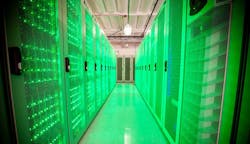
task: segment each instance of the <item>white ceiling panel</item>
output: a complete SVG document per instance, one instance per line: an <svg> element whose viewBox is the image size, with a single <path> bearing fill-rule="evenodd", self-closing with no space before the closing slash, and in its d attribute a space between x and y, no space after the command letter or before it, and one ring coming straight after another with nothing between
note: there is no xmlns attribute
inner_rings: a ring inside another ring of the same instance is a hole
<svg viewBox="0 0 250 144"><path fill-rule="evenodd" d="M105 6L103 0L93 0L94 3L95 1L95 7L97 8L95 12L100 13L104 13L106 11Z"/></svg>
<svg viewBox="0 0 250 144"><path fill-rule="evenodd" d="M139 6L140 0L130 0L130 13L136 13Z"/></svg>
<svg viewBox="0 0 250 144"><path fill-rule="evenodd" d="M148 18L148 16L138 16L138 19L136 28L140 28L145 26Z"/></svg>
<svg viewBox="0 0 250 144"><path fill-rule="evenodd" d="M103 23L102 28L108 29L106 28L111 28L109 17L110 16L103 16L99 18L101 19Z"/></svg>
<svg viewBox="0 0 250 144"><path fill-rule="evenodd" d="M129 19L129 23L132 27L134 30L136 28L137 20L138 16L130 16Z"/></svg>
<svg viewBox="0 0 250 144"><path fill-rule="evenodd" d="M134 43L135 38L140 41L144 35L144 31L146 27L150 27L151 23L153 20L164 0L130 0L129 11L130 9L129 16L129 23L132 27L132 34L130 37L126 37L126 40L122 39L119 41L120 38L124 37L123 29L128 20L128 0L81 0L86 2L87 6L90 10L104 32L105 34L110 40L112 44L116 49L117 47L122 48L125 46L123 45L128 43L131 47L128 48L137 47L139 44L139 42ZM134 37L140 37L138 39ZM112 36L112 39L109 38ZM154 12L152 12L154 8Z"/></svg>
<svg viewBox="0 0 250 144"><path fill-rule="evenodd" d="M118 12L125 13L127 13L127 9L128 1L126 0L117 0L117 6Z"/></svg>
<svg viewBox="0 0 250 144"><path fill-rule="evenodd" d="M110 18L112 28L117 29L121 29L122 28L121 24L122 20L122 17L118 16L112 16L108 17Z"/></svg>
<svg viewBox="0 0 250 144"><path fill-rule="evenodd" d="M116 6L116 0L103 0L106 8L107 13L108 12L116 12L117 11Z"/></svg>
<svg viewBox="0 0 250 144"><path fill-rule="evenodd" d="M143 1L140 6L139 11L142 12L147 13L152 11L154 4L156 0L141 0Z"/></svg>

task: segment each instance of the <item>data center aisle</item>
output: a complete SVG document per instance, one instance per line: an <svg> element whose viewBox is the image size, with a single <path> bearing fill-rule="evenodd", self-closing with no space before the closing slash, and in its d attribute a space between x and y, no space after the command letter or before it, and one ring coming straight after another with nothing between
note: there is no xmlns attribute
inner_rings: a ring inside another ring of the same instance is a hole
<svg viewBox="0 0 250 144"><path fill-rule="evenodd" d="M133 84L117 84L106 103L101 110L86 133L81 140L79 144L165 144L167 143L164 136L158 126L156 122L140 96L137 90Z"/></svg>

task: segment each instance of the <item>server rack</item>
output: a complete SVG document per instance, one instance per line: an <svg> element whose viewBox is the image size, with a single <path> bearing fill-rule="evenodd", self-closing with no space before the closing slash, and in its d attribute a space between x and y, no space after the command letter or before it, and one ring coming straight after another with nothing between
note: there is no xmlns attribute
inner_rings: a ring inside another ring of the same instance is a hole
<svg viewBox="0 0 250 144"><path fill-rule="evenodd" d="M182 135L183 143L192 143L198 141L204 143L215 143L217 139L217 135L220 117L222 96L224 87L225 69L227 51L229 22L229 18L230 4L216 7L206 12L204 16L199 18L191 23L187 27L187 32L186 57L184 84L182 126Z"/></svg>
<svg viewBox="0 0 250 144"><path fill-rule="evenodd" d="M109 75L97 67L103 65L116 66L115 54L106 37L100 34L100 29L81 1L55 0L45 1L21 0L23 1L10 0L5 10L6 18L7 41L10 55L19 48L20 49L22 69L19 72L11 71L11 76L13 99L15 120L17 129L18 143L78 143L80 139L107 98L115 84L115 72L109 68ZM106 50L100 62L100 47ZM109 81L109 86L105 83L102 81ZM101 79L100 75L106 78ZM12 56L9 61L13 61ZM12 62L9 67L13 67ZM99 41L102 37L102 43Z"/></svg>
<svg viewBox="0 0 250 144"><path fill-rule="evenodd" d="M149 33L145 37L140 45L136 55L136 75L135 84L162 130L170 143L229 143L232 131L234 114L233 116L234 107L239 103L234 99L238 95L236 90L238 76L233 76L232 72L239 76L239 66L236 66L234 70L232 65L239 65L242 40L243 28L244 6L244 1L224 1L199 1L204 3L199 13L200 4L195 5L195 1L165 1L153 23ZM247 141L238 135L238 141ZM150 84L144 84L145 77ZM154 75L155 66L157 75ZM148 69L143 68L146 66L148 64ZM239 37L237 40L236 35Z"/></svg>

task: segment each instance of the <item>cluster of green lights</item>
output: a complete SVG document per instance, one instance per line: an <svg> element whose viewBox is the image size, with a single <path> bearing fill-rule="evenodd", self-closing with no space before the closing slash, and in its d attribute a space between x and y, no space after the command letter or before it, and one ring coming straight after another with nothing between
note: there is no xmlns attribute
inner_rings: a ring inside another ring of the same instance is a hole
<svg viewBox="0 0 250 144"><path fill-rule="evenodd" d="M20 14L21 15L20 18L22 21L24 23L38 30L42 31L51 35L55 35L56 31L55 30L55 19L56 21L55 15L56 11L55 9L55 5L54 1L51 0L45 3L46 2L42 3L36 2L32 0L26 0L21 2L20 3L21 7Z"/></svg>
<svg viewBox="0 0 250 144"><path fill-rule="evenodd" d="M60 141L61 135L60 134L58 135L53 139L52 140L50 143L50 144L61 143L63 142Z"/></svg>
<svg viewBox="0 0 250 144"><path fill-rule="evenodd" d="M90 117L94 115L100 107L102 103L108 95L109 93L116 81L116 80L111 79L115 76L115 72L110 72L116 70L112 69L111 71L111 66L115 68L116 62L115 54L112 50L112 48L107 39L105 36L103 36L98 26L92 19L92 18L88 12L89 11L85 11L86 31L86 59L88 63L87 80L86 85L87 109L89 118ZM108 56L112 55L112 58ZM95 64L96 66L96 71L95 68Z"/></svg>
<svg viewBox="0 0 250 144"><path fill-rule="evenodd" d="M77 0L69 0L66 2L67 10L67 17L65 17L67 29L66 33L68 45L61 49L60 47L59 26L58 12L57 7L61 4L54 0L50 0L45 2L41 1L25 0L19 2L19 11L18 11L20 22L21 44L24 84L25 90L27 122L28 126L27 130L30 136L28 139L31 143L64 143L68 141L76 144L86 128L86 124L91 121L112 89L115 84L115 71L116 61L115 54L107 39L101 32L97 24L93 21L91 16L88 12L82 17L82 10L86 10L81 5L81 1ZM70 61L70 72L65 74L66 80L62 79L62 55L69 57ZM83 47L82 31L83 25L81 19L86 17L86 47ZM88 71L85 73L83 68L84 58L83 49L86 49L86 60L88 63ZM95 63L97 66L97 70L95 70ZM86 79L84 76L86 73ZM64 92L64 86L66 87ZM69 131L66 130L69 127ZM67 135L68 131L69 137Z"/></svg>
<svg viewBox="0 0 250 144"><path fill-rule="evenodd" d="M98 77L97 76L96 82L97 86L96 87L96 95L97 97L96 104L98 108L102 103L101 90L101 80L100 79L102 78Z"/></svg>
<svg viewBox="0 0 250 144"><path fill-rule="evenodd" d="M95 72L96 81L95 79L96 87L95 91L96 95L96 106L97 108L101 106L102 102L101 89L101 72L102 72L100 68L101 62L101 52L100 54L101 48L101 40L102 36L101 38L102 33L101 35L100 30L97 24L96 27L96 38L95 42L96 52L95 56L96 60L97 70Z"/></svg>
<svg viewBox="0 0 250 144"><path fill-rule="evenodd" d="M92 116L95 112L96 111L95 106L95 92L94 94L95 90L95 81L88 81L87 84L86 94L87 96L87 110L89 115Z"/></svg>
<svg viewBox="0 0 250 144"><path fill-rule="evenodd" d="M24 67L23 71L24 71L26 76L28 77L31 76L29 81L25 81L25 83L29 84L36 83L48 83L51 81L55 81L57 78L56 74L52 72L57 71L57 66L56 56L57 56L54 50L52 50L50 51L44 48L38 47L36 45L32 45L26 44L28 45L23 44L22 47L23 48L22 51L24 55L23 60ZM46 58L49 57L49 59ZM41 76L42 74L42 78Z"/></svg>
<svg viewBox="0 0 250 144"><path fill-rule="evenodd" d="M21 32L21 38L22 42L21 49L22 53L23 65L24 82L27 105L26 104L29 132L31 136L29 140L33 143L38 143L46 140L47 142L52 143L56 143L62 138L60 135L59 130L62 129L62 124L58 124L61 120L61 104L59 95L60 95L59 87L60 87L59 80L58 51L56 35L57 30L56 15L56 8L54 0L50 0L45 2L41 2L30 0L24 0L19 3L19 15Z"/></svg>
<svg viewBox="0 0 250 144"><path fill-rule="evenodd" d="M56 120L50 121L50 124L46 126L44 126L40 129L37 131L33 132L33 137L29 140L32 142L34 142L38 140L39 138L43 136L43 134L47 132L56 125L56 124L60 122L57 118ZM53 141L57 140L57 136L58 138L60 134L59 134L53 139L51 140ZM40 141L42 142L45 141L45 137L44 140ZM36 123L35 125L37 125Z"/></svg>
<svg viewBox="0 0 250 144"><path fill-rule="evenodd" d="M84 82L83 73L84 73L82 64L83 62L83 57L82 48L83 50L82 41L82 21L81 6L81 2L76 0L67 0L67 26L68 48L68 54L70 61L69 84L69 92L68 90L69 96L69 107L70 113L69 111L68 116L70 123L71 123L69 129L70 127L71 133L70 131L72 141L70 142L75 143L79 140L85 127L86 122L85 121L85 115L84 92Z"/></svg>
<svg viewBox="0 0 250 144"><path fill-rule="evenodd" d="M43 108L42 105L43 106L41 101L36 102L38 103L34 102L30 105L34 108L29 108L28 110L30 114L30 116L28 116L28 120L30 121L30 126L29 130L32 134L33 132L33 139L30 140L32 141L36 140L45 133L47 133L55 124L59 122L58 116L59 118L59 112L57 108L59 105L58 103L50 104L45 108ZM36 107L34 106L37 105ZM40 107L39 109L39 105L41 108Z"/></svg>
<svg viewBox="0 0 250 144"><path fill-rule="evenodd" d="M93 26L93 21L90 14L86 11L85 12L86 28L86 47L87 57L89 56L93 56L93 28L94 24Z"/></svg>
<svg viewBox="0 0 250 144"><path fill-rule="evenodd" d="M81 35L81 31L78 29L81 28L81 24L77 21L79 23L75 23L73 22L77 20L77 19L75 19L68 17L69 18L68 21L68 39L69 43L77 48L79 49L77 50L81 49L82 40ZM79 20L80 17L78 17L78 19ZM80 49L79 47L80 45Z"/></svg>
<svg viewBox="0 0 250 144"><path fill-rule="evenodd" d="M40 133L41 136L44 132L48 131L51 127L52 127L59 121L54 119L57 117L58 113L59 112L55 112L53 113L45 118L46 119L42 119L39 123L35 123L32 128L29 128L29 131L36 131L40 129L40 132L35 136L38 137ZM50 106L50 108L53 108L55 105L54 106ZM46 112L45 110L44 112ZM36 115L35 113L34 115ZM32 116L33 118L33 115Z"/></svg>
<svg viewBox="0 0 250 144"><path fill-rule="evenodd" d="M94 37L93 30L95 26L95 25L90 14L89 15L88 11L85 11L86 30L86 50L88 66L87 71L87 77L86 94L87 98L86 103L87 101L87 106L88 116L91 117L93 116L96 110L95 95L95 77L94 66L95 62L94 53Z"/></svg>

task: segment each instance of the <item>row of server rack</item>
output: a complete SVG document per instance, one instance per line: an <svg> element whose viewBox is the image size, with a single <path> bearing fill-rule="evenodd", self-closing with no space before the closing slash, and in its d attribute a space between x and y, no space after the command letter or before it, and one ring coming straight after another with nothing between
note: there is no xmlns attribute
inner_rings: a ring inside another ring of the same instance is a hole
<svg viewBox="0 0 250 144"><path fill-rule="evenodd" d="M238 96L236 89L243 83L237 83L241 76L241 64L240 57L244 57L239 53L242 52L247 55L247 48L241 48L244 35L244 14L244 2L239 0L231 1L224 0L220 1L208 1L204 0L198 1L165 1L161 7L148 32L141 43L136 54L135 71L135 84L154 116L169 142L174 143L193 144L198 143L202 144L223 143L245 143L249 142L250 126L247 117L247 112L249 115L249 106L247 109L247 104L249 100L247 96L249 81L245 79L245 87L243 97L242 106L238 108L242 111L237 114ZM238 121L235 119L238 115Z"/></svg>
<svg viewBox="0 0 250 144"><path fill-rule="evenodd" d="M17 136L16 141L27 144L30 143L63 143L78 143L80 139L100 109L111 92L116 83L116 58L115 53L108 40L85 6L82 0L48 0L44 1L28 0L10 0L6 6L5 10L6 36L9 56L11 75L13 105L14 109L14 121L16 124Z"/></svg>

